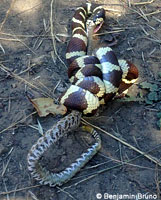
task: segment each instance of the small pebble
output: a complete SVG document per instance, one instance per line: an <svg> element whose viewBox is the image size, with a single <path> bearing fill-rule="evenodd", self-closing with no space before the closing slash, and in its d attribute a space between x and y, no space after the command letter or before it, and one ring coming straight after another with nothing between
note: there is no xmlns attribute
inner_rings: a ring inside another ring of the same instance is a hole
<svg viewBox="0 0 161 200"><path fill-rule="evenodd" d="M12 89L13 88L17 88L17 84L16 83L12 83L14 84L11 84Z"/></svg>

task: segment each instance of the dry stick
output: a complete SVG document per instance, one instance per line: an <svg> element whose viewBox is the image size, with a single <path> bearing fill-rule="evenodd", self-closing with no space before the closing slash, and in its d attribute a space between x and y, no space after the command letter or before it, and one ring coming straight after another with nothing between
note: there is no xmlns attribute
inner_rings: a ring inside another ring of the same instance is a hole
<svg viewBox="0 0 161 200"><path fill-rule="evenodd" d="M149 22L149 21L145 14L141 8L139 8L140 11L142 16L145 20Z"/></svg>
<svg viewBox="0 0 161 200"><path fill-rule="evenodd" d="M117 33L125 31L125 29L121 29L119 30L109 31L101 33L94 34L93 36L97 36L104 35L112 33Z"/></svg>
<svg viewBox="0 0 161 200"><path fill-rule="evenodd" d="M141 28L147 37L148 36L151 35L146 31L142 25L140 25Z"/></svg>
<svg viewBox="0 0 161 200"><path fill-rule="evenodd" d="M144 39L148 39L148 40L156 42L160 44L161 44L161 40L159 39L155 39L147 37L143 37Z"/></svg>
<svg viewBox="0 0 161 200"><path fill-rule="evenodd" d="M4 167L4 168L1 175L3 177L6 171L8 166L11 159L11 156L10 156L5 166ZM12 149L12 151L13 151L13 150ZM11 151L11 153L12 153L12 152Z"/></svg>
<svg viewBox="0 0 161 200"><path fill-rule="evenodd" d="M154 16L153 17L156 21L161 23L161 20L157 18Z"/></svg>
<svg viewBox="0 0 161 200"><path fill-rule="evenodd" d="M93 178L99 174L100 174L113 169L116 168L120 167L124 165L128 165L126 164L134 166L136 166L130 163L131 162L137 159L143 155L138 155L140 156L137 156L127 161L126 161L121 162L120 160L121 163L117 165L111 166L113 167L103 169L98 171L98 169L96 173L86 175L83 177L87 176L88 176L88 177L81 180L80 181L73 184L69 186L67 186L61 189L64 190L68 188L71 188L72 186L76 186L81 183L90 179ZM149 152L150 152L155 149L159 147L158 146L154 148L153 149L148 151ZM73 180L81 178L83 176L76 178L71 179ZM60 192L60 190L56 191L59 192ZM136 167L138 167L137 164Z"/></svg>
<svg viewBox="0 0 161 200"><path fill-rule="evenodd" d="M55 91L61 82L61 80L59 80L57 84L55 86L53 90L53 95L55 92Z"/></svg>
<svg viewBox="0 0 161 200"><path fill-rule="evenodd" d="M107 164L112 162L119 163L123 165L126 165L124 164L135 167L142 169L146 169L154 171L156 170L154 168L142 166L130 163L129 162L129 161L131 162L137 159L138 158L139 158L143 155L138 155L140 156L135 157L127 162L128 161L121 161L116 159L110 158L112 160L109 160L105 162L94 165L90 167L86 167L85 169L82 169L82 171L96 168L100 167L101 166L107 165ZM71 179L74 180L90 175L89 173L88 175L84 175L73 178ZM97 170L97 172L99 172L98 169ZM157 170L160 171L161 173L161 170Z"/></svg>
<svg viewBox="0 0 161 200"><path fill-rule="evenodd" d="M10 200L8 193L7 187L4 179L3 182L5 187L6 193L7 191L6 197L7 195L7 200Z"/></svg>
<svg viewBox="0 0 161 200"><path fill-rule="evenodd" d="M30 186L18 189L9 191L7 192L1 192L0 195L4 195L9 194L15 192L20 192L18 191L26 190L38 187L43 186L41 185L33 185L35 186Z"/></svg>
<svg viewBox="0 0 161 200"><path fill-rule="evenodd" d="M15 1L16 0L12 0L9 8L7 12L6 11L6 15L4 19L1 24L0 29L0 33L2 29L4 24L5 24L6 21L11 10Z"/></svg>
<svg viewBox="0 0 161 200"><path fill-rule="evenodd" d="M14 191L12 196L14 200L16 200L15 195L16 195L16 191L15 191ZM18 185L18 183L15 187L15 190L17 189Z"/></svg>
<svg viewBox="0 0 161 200"><path fill-rule="evenodd" d="M18 34L14 36L19 37L31 38L40 37L51 37L51 35L41 34L43 35L35 35L37 34L33 35L23 35L19 34L21 35ZM68 34L60 33L57 33L56 36L67 37L72 37ZM2 32L0 32L1 35L4 35L8 36L13 37L13 34ZM12 40L10 41L14 40L12 41L18 41L18 39L14 39L4 38L0 38L2 40ZM47 32L49 31L48 29Z"/></svg>
<svg viewBox="0 0 161 200"><path fill-rule="evenodd" d="M23 82L29 86L30 87L36 89L40 91L46 96L50 97L50 94L49 94L41 89L42 88L39 88L26 80L16 74L12 72L6 67L2 64L0 64L0 68L4 71L10 74L10 76L11 76L18 80Z"/></svg>
<svg viewBox="0 0 161 200"><path fill-rule="evenodd" d="M3 53L5 54L5 51L1 43L0 42L0 47Z"/></svg>
<svg viewBox="0 0 161 200"><path fill-rule="evenodd" d="M19 36L19 34L15 36L20 37L27 37L32 38L30 37L34 38L32 37L38 37L40 35L22 35L20 34ZM10 33L0 32L1 35L12 36L10 37L14 36Z"/></svg>
<svg viewBox="0 0 161 200"><path fill-rule="evenodd" d="M45 85L40 81L37 79L38 83L43 87L50 93L51 93L51 90Z"/></svg>
<svg viewBox="0 0 161 200"><path fill-rule="evenodd" d="M16 42L20 42L21 43L32 52L32 53L36 55L36 54L29 46L25 44L22 40L18 39L16 35L13 35L11 36L15 38L0 38L0 40L9 41Z"/></svg>
<svg viewBox="0 0 161 200"><path fill-rule="evenodd" d="M95 168L95 166L98 167L101 165L103 165L113 161L121 164L117 165L116 165L112 167L113 168L121 166L126 164L127 165L133 166L135 167L147 169L153 170L155 169L147 167L141 166L140 166L130 163L130 162L134 161L142 156L140 153L139 155L129 160L125 161L122 162L122 161L110 158L112 160L102 163L98 164L94 166L87 168L86 168L87 170L91 168ZM88 174L91 175L98 174L103 172L110 169L112 169L110 168L107 168L103 169L104 171L100 170L102 171L98 171L97 169L97 172L92 174ZM146 152L146 154L151 152L155 150L161 146L161 144L159 145L158 145L152 149L150 149L150 150ZM84 176L81 176L73 178L73 180L83 177ZM87 176L89 175L84 175Z"/></svg>
<svg viewBox="0 0 161 200"><path fill-rule="evenodd" d="M51 6L50 19L51 35L52 39L52 40L54 51L57 57L57 55L58 55L56 47L56 43L55 38L53 24L53 10L52 12L53 8L53 1L55 0L51 0Z"/></svg>
<svg viewBox="0 0 161 200"><path fill-rule="evenodd" d="M117 13L122 13L122 11L115 9L109 8L105 8L105 11L109 12L107 11Z"/></svg>
<svg viewBox="0 0 161 200"><path fill-rule="evenodd" d="M29 190L28 192L33 200L39 200L34 193Z"/></svg>
<svg viewBox="0 0 161 200"><path fill-rule="evenodd" d="M156 165L155 177L156 187L158 199L160 199L161 195L159 194L161 194L160 183L159 179L158 166Z"/></svg>
<svg viewBox="0 0 161 200"><path fill-rule="evenodd" d="M131 2L132 1L128 0L128 6L131 7Z"/></svg>
<svg viewBox="0 0 161 200"><path fill-rule="evenodd" d="M143 2L133 3L130 5L144 5L153 3L155 0L151 0L152 1Z"/></svg>
<svg viewBox="0 0 161 200"><path fill-rule="evenodd" d="M34 54L36 55L36 53L27 45L21 40L19 39L14 35L12 36L15 38L27 48Z"/></svg>
<svg viewBox="0 0 161 200"><path fill-rule="evenodd" d="M21 42L20 41L19 39L9 38L4 38L0 37L0 40L7 41ZM13 38L13 35L12 36Z"/></svg>
<svg viewBox="0 0 161 200"><path fill-rule="evenodd" d="M101 170L97 170L96 172L86 175L84 175L72 178L72 180L76 180L82 178L84 178L85 179L80 180L80 181L68 186L62 188L61 190L63 190L63 191L68 188L72 188L70 187L75 186L81 183L94 177L97 176L97 175L110 170L115 168L120 167L124 165L128 165L144 169L154 170L155 169L146 167L142 166L136 165L129 163L135 160L141 156L142 155L140 155L136 157L127 161L124 161L122 162L118 160L112 159L112 161L114 161L118 163L121 163L116 165L115 165L109 168L105 168ZM107 162L101 163L99 164L85 169L87 169L87 170L93 167L93 168L96 167L94 166L99 167L99 165L103 165L108 163L109 161ZM60 190L56 191L59 192L60 192ZM88 177L86 178L83 177ZM83 170L85 170L84 168Z"/></svg>
<svg viewBox="0 0 161 200"><path fill-rule="evenodd" d="M34 114L38 112L36 111L34 112L33 112L24 118L18 121L13 123L9 126L1 131L0 130L0 134L4 132L18 124L22 122L26 119L33 115Z"/></svg>
<svg viewBox="0 0 161 200"><path fill-rule="evenodd" d="M147 23L144 24L146 25L154 31L156 31L156 28L153 27Z"/></svg>
<svg viewBox="0 0 161 200"><path fill-rule="evenodd" d="M12 8L15 1L16 0L12 0L11 5L10 3L10 8L9 8L3 21L1 24L0 29L0 33L2 29L4 24L5 24L5 23ZM21 43L29 49L32 53L37 54L35 52L22 41L19 39L15 37L17 36L12 36L17 39L13 40L15 39L9 39L7 40L13 41L17 41ZM8 39L3 39L6 40Z"/></svg>
<svg viewBox="0 0 161 200"><path fill-rule="evenodd" d="M151 16L156 14L161 13L161 10L158 10L153 12L145 14L143 15L147 16ZM140 17L141 16L137 17L140 18Z"/></svg>
<svg viewBox="0 0 161 200"><path fill-rule="evenodd" d="M9 95L8 104L8 114L10 112L11 106L11 100Z"/></svg>
<svg viewBox="0 0 161 200"><path fill-rule="evenodd" d="M59 191L63 192L69 196L71 198L75 200L76 200L70 193L64 190L57 186L56 186L58 190L59 188Z"/></svg>
<svg viewBox="0 0 161 200"><path fill-rule="evenodd" d="M107 135L111 137L116 140L132 149L137 152L144 156L156 164L158 164L161 168L161 163L157 158L153 157L152 156L147 154L144 152L143 152L131 145L117 137L98 127L90 123L83 119L82 118L82 123L85 124L89 125L101 131Z"/></svg>
<svg viewBox="0 0 161 200"><path fill-rule="evenodd" d="M28 68L24 70L17 74L18 76L23 74L24 73L28 72L30 70L34 67L34 65L30 65L30 64L26 67Z"/></svg>
<svg viewBox="0 0 161 200"><path fill-rule="evenodd" d="M8 194L17 192L30 189L35 188L42 186L43 185L33 185L35 186L30 186L26 187L13 190L4 192L1 192L0 195L7 195ZM65 193L73 199L75 199L72 195L67 192L62 190L61 188L57 186L57 188L61 191Z"/></svg>
<svg viewBox="0 0 161 200"><path fill-rule="evenodd" d="M149 22L149 21L141 9L140 8L141 13L134 9L130 8L129 9L131 10L138 14L138 15L148 22Z"/></svg>
<svg viewBox="0 0 161 200"><path fill-rule="evenodd" d="M110 170L116 168L120 167L124 164L126 164L132 161L130 160L128 161L127 161L123 163L116 165L112 167L103 169L98 171L95 173L91 175L87 175L88 177L81 180L69 186L67 186L61 189L64 190L68 188L71 188L72 186L76 186L81 183L95 177L96 175L97 177L97 175ZM60 192L60 190L59 190L56 192Z"/></svg>
<svg viewBox="0 0 161 200"><path fill-rule="evenodd" d="M51 9L50 16L50 20L51 34L52 40L54 51L55 54L63 65L67 68L66 64L65 64L58 54L57 52L56 45L55 37L54 33L53 22L53 2L56 0L51 0Z"/></svg>

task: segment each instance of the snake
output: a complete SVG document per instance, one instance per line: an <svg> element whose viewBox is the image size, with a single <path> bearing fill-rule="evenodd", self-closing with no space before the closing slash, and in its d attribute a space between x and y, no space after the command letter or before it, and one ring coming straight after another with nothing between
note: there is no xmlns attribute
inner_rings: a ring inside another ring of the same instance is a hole
<svg viewBox="0 0 161 200"><path fill-rule="evenodd" d="M128 60L118 59L112 48L105 44L101 44L91 52L88 52L88 45L91 31L94 34L98 32L102 26L105 20L105 9L101 6L96 6L90 3L86 3L86 4L77 8L71 22L72 36L67 47L66 54L66 58L68 65L68 76L71 83L69 87L59 98L60 103L67 107L69 113L55 124L41 137L37 141L31 148L27 157L28 169L34 179L36 179L41 185L48 185L52 187L59 186L67 182L86 165L89 161L101 148L101 138L97 131L88 126L84 126L84 130L92 136L95 140L94 144L93 144L72 163L68 167L61 171L56 173L50 171L45 167L40 164L40 160L43 154L48 150L50 146L54 144L67 133L73 131L80 126L82 115L90 116L95 114L101 105L106 104L116 96L124 93L138 78L138 70L136 66Z"/></svg>

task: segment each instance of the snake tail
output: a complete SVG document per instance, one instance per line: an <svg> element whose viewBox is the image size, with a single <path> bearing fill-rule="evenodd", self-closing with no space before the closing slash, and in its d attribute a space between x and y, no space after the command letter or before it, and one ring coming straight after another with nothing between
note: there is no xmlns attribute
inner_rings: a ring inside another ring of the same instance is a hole
<svg viewBox="0 0 161 200"><path fill-rule="evenodd" d="M78 172L79 172L82 167L96 154L101 147L101 141L100 137L97 132L93 129L89 131L96 141L92 146L88 148L86 152L82 153L80 157L68 167L64 169L64 170L57 173L55 173L51 172L44 167L43 168L39 162L40 159L44 153L51 145L56 143L64 134L75 129L75 128L79 126L81 117L81 113L77 111L72 111L71 113L62 119L55 125L44 134L44 136L40 137L37 142L33 145L29 153L27 158L28 164L28 169L33 177L41 183L39 184L49 185L52 187L58 185L60 186L68 181Z"/></svg>

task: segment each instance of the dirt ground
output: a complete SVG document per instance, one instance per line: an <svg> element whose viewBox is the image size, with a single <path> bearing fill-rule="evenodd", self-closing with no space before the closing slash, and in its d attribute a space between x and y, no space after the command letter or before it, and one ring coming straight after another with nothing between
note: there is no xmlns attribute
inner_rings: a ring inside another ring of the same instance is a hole
<svg viewBox="0 0 161 200"><path fill-rule="evenodd" d="M26 158L29 150L34 143L40 136L38 129L38 119L45 133L60 117L50 115L44 118L40 118L29 101L26 95L26 90L31 97L49 96L56 99L68 87L69 83L67 72L65 56L66 48L71 35L70 26L71 19L76 8L86 1L76 0L54 0L51 12L51 1L39 0L2 0L0 3L0 200L20 200L24 199L29 200L67 200L74 199L78 200L115 199L111 195L129 195L129 199L134 199L134 194L137 199L160 199L161 191L161 178L160 174L161 170L160 165L126 146L99 130L102 140L102 147L100 151L72 180L60 187L52 188L48 186L40 186L38 182L32 179L28 171ZM123 0L111 0L97 1L91 1L98 4L101 2L106 10L106 21L101 32L102 34L101 39L108 41L116 37L117 43L113 48L119 58L127 59L135 63L139 70L139 78L136 84L129 90L129 95L138 96L141 90L138 84L144 81L156 82L160 68L161 50L161 0L148 0ZM145 152L159 160L161 159L161 133L156 124L157 119L156 114L161 106L160 101L148 106L143 102L127 102L113 101L108 104L106 109L99 115L87 120L96 126L106 131L142 151ZM69 165L88 147L90 140L87 135L79 129L72 133L70 133L60 140L56 146L45 153L41 162L45 165L52 171L58 171ZM55 37L55 43L53 43L52 36L52 32ZM124 196L117 198L118 199L128 199ZM53 22L53 30L51 30L51 19Z"/></svg>

